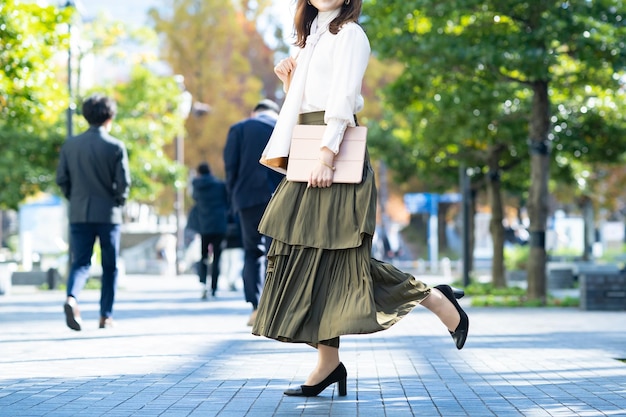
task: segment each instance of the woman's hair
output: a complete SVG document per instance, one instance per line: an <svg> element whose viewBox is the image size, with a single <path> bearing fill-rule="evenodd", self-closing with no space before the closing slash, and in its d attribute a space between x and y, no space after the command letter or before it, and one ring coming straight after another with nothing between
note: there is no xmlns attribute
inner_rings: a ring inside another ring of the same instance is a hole
<svg viewBox="0 0 626 417"><path fill-rule="evenodd" d="M297 0L296 10L294 20L294 25L296 37L295 46L304 47L306 43L306 38L309 34L311 29L312 23L318 13L317 9L305 0ZM349 22L358 22L362 6L362 0L350 0L347 5L345 0L343 1L339 15L330 23L329 28L330 33L334 34L338 33L342 25Z"/></svg>

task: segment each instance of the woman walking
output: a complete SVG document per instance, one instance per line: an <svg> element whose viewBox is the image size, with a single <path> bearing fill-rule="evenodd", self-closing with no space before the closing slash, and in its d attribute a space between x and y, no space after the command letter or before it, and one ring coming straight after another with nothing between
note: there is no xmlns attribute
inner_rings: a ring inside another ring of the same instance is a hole
<svg viewBox="0 0 626 417"><path fill-rule="evenodd" d="M360 91L370 52L369 40L357 22L361 11L362 0L297 0L295 19L296 45L301 48L297 58L285 58L275 68L275 72L284 85L287 95L273 134L260 162L280 171L284 167L294 124L323 124L327 126L319 148L319 158L306 183L282 181L269 204L259 226L260 233L274 238L269 252L267 276L252 333L285 342L306 343L317 349L317 365L302 386L284 391L287 396L316 396L331 384L339 383L339 395L347 395L347 372L339 357L340 336L350 334L367 334L387 329L420 304L436 314L449 331L458 349L463 347L468 333L469 319L457 302L452 288L446 285L431 287L390 265L370 257L376 218L376 191L374 173L367 157L364 165L362 182L355 184L333 183L334 161L347 127L356 125L356 114L364 107Z"/></svg>

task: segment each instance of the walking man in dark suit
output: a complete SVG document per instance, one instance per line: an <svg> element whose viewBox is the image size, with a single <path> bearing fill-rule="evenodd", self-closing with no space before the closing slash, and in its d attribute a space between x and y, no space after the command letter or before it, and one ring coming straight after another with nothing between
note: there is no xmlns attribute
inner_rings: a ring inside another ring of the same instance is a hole
<svg viewBox="0 0 626 417"><path fill-rule="evenodd" d="M263 151L272 133L280 108L275 102L265 99L256 105L250 117L231 126L224 151L224 157L227 185L232 205L240 220L244 250L244 262L243 275L245 299L252 304L253 311L247 324L251 326L254 324L265 272L266 256L271 240L258 232L258 226L267 204L283 176L259 163Z"/></svg>
<svg viewBox="0 0 626 417"><path fill-rule="evenodd" d="M88 278L96 236L100 243L102 263L102 278L99 328L113 327L112 313L117 281L120 240L120 226L122 222L122 210L129 193L130 177L126 147L121 141L108 135L117 110L116 103L106 96L95 95L86 99L82 107L83 115L90 125L89 129L80 135L68 139L62 146L56 174L56 181L69 202L70 241L71 265L67 286L67 298L64 308L67 326L80 332L82 323L77 300Z"/></svg>

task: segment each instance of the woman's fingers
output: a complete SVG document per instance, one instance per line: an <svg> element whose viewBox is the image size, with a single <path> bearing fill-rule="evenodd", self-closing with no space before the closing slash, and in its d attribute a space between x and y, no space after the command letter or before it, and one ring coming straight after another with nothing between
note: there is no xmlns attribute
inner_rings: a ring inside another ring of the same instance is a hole
<svg viewBox="0 0 626 417"><path fill-rule="evenodd" d="M333 183L333 171L327 168L322 167L318 167L312 171L307 185L311 188L326 188L330 187Z"/></svg>
<svg viewBox="0 0 626 417"><path fill-rule="evenodd" d="M289 57L282 60L275 66L274 70L277 75L287 75L292 72L295 68L296 64L295 59L291 58L293 57Z"/></svg>

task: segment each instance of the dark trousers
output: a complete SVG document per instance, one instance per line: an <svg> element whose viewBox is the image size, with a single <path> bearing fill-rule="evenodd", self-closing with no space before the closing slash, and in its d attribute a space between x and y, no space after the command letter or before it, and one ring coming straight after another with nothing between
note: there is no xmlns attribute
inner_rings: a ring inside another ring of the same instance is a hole
<svg viewBox="0 0 626 417"><path fill-rule="evenodd" d="M241 226L244 255L243 280L245 297L246 301L252 304L253 309L257 309L264 279L265 271L267 262L266 255L269 249L271 242L270 238L259 233L258 228L259 223L263 215L266 206L263 204L243 209L239 211L239 217Z"/></svg>
<svg viewBox="0 0 626 417"><path fill-rule="evenodd" d="M96 236L99 240L101 251L102 279L100 305L100 317L111 317L115 295L118 272L117 263L120 245L120 225L104 223L71 223L70 228L71 267L68 279L67 290L67 296L71 296L77 299L89 276L89 271L91 263Z"/></svg>
<svg viewBox="0 0 626 417"><path fill-rule="evenodd" d="M201 263L199 269L199 278L201 283L206 283L209 248L212 250L213 256L211 275L211 285L213 296L217 288L220 271L220 259L222 250L222 246L225 236L224 234L201 234Z"/></svg>

